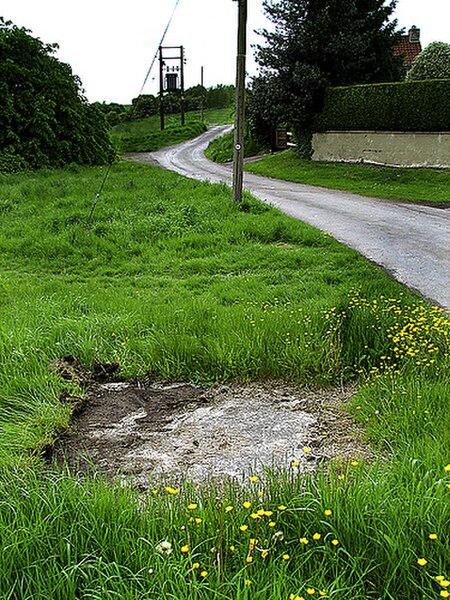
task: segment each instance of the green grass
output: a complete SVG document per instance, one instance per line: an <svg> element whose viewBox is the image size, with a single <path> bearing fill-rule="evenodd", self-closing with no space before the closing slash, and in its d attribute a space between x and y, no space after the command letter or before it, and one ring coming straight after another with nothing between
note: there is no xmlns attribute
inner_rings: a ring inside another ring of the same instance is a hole
<svg viewBox="0 0 450 600"><path fill-rule="evenodd" d="M233 148L234 132L230 132L211 141L206 150L205 155L211 160L215 162L222 163L230 161L233 159ZM267 149L262 147L258 144L249 136L245 133L244 146L244 157L256 156L257 155L267 151Z"/></svg>
<svg viewBox="0 0 450 600"><path fill-rule="evenodd" d="M293 151L289 150L262 159L245 167L249 172L294 182L353 192L361 195L423 203L450 203L450 196L449 171L441 169L411 168L398 168L369 165L356 165L300 160Z"/></svg>
<svg viewBox="0 0 450 600"><path fill-rule="evenodd" d="M0 598L66 599L79 598L288 599L291 594L307 597L307 589L326 590L327 597L348 600L439 599L438 574L449 578L448 536L450 477L443 467L449 463L448 401L449 321L439 309L424 302L353 251L342 246L330 237L246 196L242 205L235 205L226 186L199 183L148 166L121 163L114 167L88 229L84 226L103 175L100 169L77 168L0 177ZM185 480L175 496L164 491L171 481L155 481L146 501L127 490L102 481L46 471L39 452L69 422L69 407L58 400L63 389L79 393L75 386L62 382L50 367L51 360L72 353L84 364L119 361L124 378L145 375L161 380L220 381L280 378L313 386L360 382L350 409L366 430L381 458L370 463L356 456L323 465L315 476L297 476L296 466L282 473L260 468L257 482L243 486L194 486ZM157 545L166 538L173 546L171 555L159 555ZM284 539L272 544L273 531L282 531ZM261 507L273 515L250 516ZM416 561L423 557L428 561L423 568ZM260 548L270 548L264 559ZM250 551L252 538L260 540Z"/></svg>
<svg viewBox="0 0 450 600"><path fill-rule="evenodd" d="M185 116L185 125L181 126L179 114L165 116L165 129L160 132L160 115L154 115L147 118L120 124L112 128L112 137L121 152L141 152L154 151L160 148L179 143L197 136L204 131L208 125L233 123L233 109L229 108L222 109L205 109L202 120L200 111L187 112Z"/></svg>

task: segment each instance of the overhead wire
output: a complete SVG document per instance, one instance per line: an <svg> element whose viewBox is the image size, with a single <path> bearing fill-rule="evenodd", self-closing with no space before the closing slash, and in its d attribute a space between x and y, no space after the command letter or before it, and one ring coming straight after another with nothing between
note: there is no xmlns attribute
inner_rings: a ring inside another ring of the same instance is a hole
<svg viewBox="0 0 450 600"><path fill-rule="evenodd" d="M142 95L143 90L147 82L159 53L159 49L162 45L166 36L178 6L181 0L176 0L173 10L164 31L160 42L147 72L139 93L138 96ZM99 189L96 194L88 217L85 224L86 229L89 226L92 216L97 205L99 201L104 187L111 170L113 162L111 161L100 185Z"/></svg>

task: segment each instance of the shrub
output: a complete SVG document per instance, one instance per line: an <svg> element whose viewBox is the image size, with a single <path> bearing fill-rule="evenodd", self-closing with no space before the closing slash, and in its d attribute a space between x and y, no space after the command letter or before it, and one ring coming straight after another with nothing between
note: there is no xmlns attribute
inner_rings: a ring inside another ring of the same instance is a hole
<svg viewBox="0 0 450 600"><path fill-rule="evenodd" d="M325 97L323 111L314 117L314 131L337 130L374 130L397 131L450 131L450 104L448 100L450 93L450 79L418 81L328 88Z"/></svg>
<svg viewBox="0 0 450 600"><path fill-rule="evenodd" d="M411 68L407 75L407 80L450 79L450 44L442 42L433 42L426 47L415 59Z"/></svg>

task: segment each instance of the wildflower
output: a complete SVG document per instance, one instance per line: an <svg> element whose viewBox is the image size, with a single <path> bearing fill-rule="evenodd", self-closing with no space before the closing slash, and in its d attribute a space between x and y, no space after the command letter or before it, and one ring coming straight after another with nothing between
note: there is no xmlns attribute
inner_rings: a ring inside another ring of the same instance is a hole
<svg viewBox="0 0 450 600"><path fill-rule="evenodd" d="M163 540L157 544L156 549L157 552L162 555L168 555L172 553L172 546L170 542L166 540Z"/></svg>
<svg viewBox="0 0 450 600"><path fill-rule="evenodd" d="M246 587L247 586L249 586L253 583L250 581L252 580L246 579L244 583Z"/></svg>
<svg viewBox="0 0 450 600"><path fill-rule="evenodd" d="M317 541L321 539L321 534L316 532L316 533L313 534L313 539Z"/></svg>
<svg viewBox="0 0 450 600"><path fill-rule="evenodd" d="M257 513L251 513L250 516L253 520L255 520L259 518L261 516Z"/></svg>
<svg viewBox="0 0 450 600"><path fill-rule="evenodd" d="M197 504L196 503L193 503L189 504L187 508L190 510L195 510L197 508Z"/></svg>
<svg viewBox="0 0 450 600"><path fill-rule="evenodd" d="M269 517L273 515L273 512L271 511L263 511L264 516L265 516Z"/></svg>
<svg viewBox="0 0 450 600"><path fill-rule="evenodd" d="M307 454L311 452L311 449L308 447L304 447L303 450L304 453Z"/></svg>
<svg viewBox="0 0 450 600"><path fill-rule="evenodd" d="M244 532L248 529L248 525L244 525L246 524L242 525L241 524L240 529L243 533Z"/></svg>
<svg viewBox="0 0 450 600"><path fill-rule="evenodd" d="M263 550L261 553L261 557L264 558L266 558L268 556L269 552L268 550Z"/></svg>
<svg viewBox="0 0 450 600"><path fill-rule="evenodd" d="M324 515L326 516L330 516L332 515L332 511L331 509L327 509L324 511Z"/></svg>
<svg viewBox="0 0 450 600"><path fill-rule="evenodd" d="M292 460L292 466L297 467L299 466L299 461L294 460L293 462Z"/></svg>
<svg viewBox="0 0 450 600"><path fill-rule="evenodd" d="M227 512L227 513L232 511L233 510L233 506L230 505L225 507L225 512Z"/></svg>
<svg viewBox="0 0 450 600"><path fill-rule="evenodd" d="M198 562L196 562L192 564L192 568L195 569L199 569L200 565Z"/></svg>
<svg viewBox="0 0 450 600"><path fill-rule="evenodd" d="M188 553L189 551L189 545L185 545L181 547L181 552L184 553Z"/></svg>
<svg viewBox="0 0 450 600"><path fill-rule="evenodd" d="M432 540L436 540L438 536L436 535L438 534L432 533L430 534L429 535L429 539Z"/></svg>
<svg viewBox="0 0 450 600"><path fill-rule="evenodd" d="M448 464L444 467L444 469L446 472L450 472L450 463Z"/></svg>
<svg viewBox="0 0 450 600"><path fill-rule="evenodd" d="M235 546L233 545L232 544L229 548L231 552L234 552L235 550Z"/></svg>
<svg viewBox="0 0 450 600"><path fill-rule="evenodd" d="M243 504L244 508L249 509L251 506L251 502L247 501L246 500Z"/></svg>
<svg viewBox="0 0 450 600"><path fill-rule="evenodd" d="M440 583L441 586L445 588L448 588L450 585L450 581L445 579L443 579Z"/></svg>
<svg viewBox="0 0 450 600"><path fill-rule="evenodd" d="M179 493L180 492L180 488L173 488L169 486L168 485L165 489L168 494L175 495Z"/></svg>
<svg viewBox="0 0 450 600"><path fill-rule="evenodd" d="M306 591L308 595L314 595L315 593L315 589L313 588L307 588L307 590Z"/></svg>
<svg viewBox="0 0 450 600"><path fill-rule="evenodd" d="M195 522L196 524L200 524L202 521L202 519L200 518L195 518Z"/></svg>
<svg viewBox="0 0 450 600"><path fill-rule="evenodd" d="M263 492L261 491L262 490L258 491L258 496L261 498L263 496Z"/></svg>
<svg viewBox="0 0 450 600"><path fill-rule="evenodd" d="M263 509L259 509L257 512L258 516L262 516L265 515L265 510Z"/></svg>
<svg viewBox="0 0 450 600"><path fill-rule="evenodd" d="M271 520L268 524L269 527L274 527L276 526L276 522L272 521Z"/></svg>
<svg viewBox="0 0 450 600"><path fill-rule="evenodd" d="M303 537L304 538L300 538L300 540L299 540L301 544L305 545L309 543L307 538Z"/></svg>
<svg viewBox="0 0 450 600"><path fill-rule="evenodd" d="M351 466L355 467L359 466L360 463L358 462L360 461L354 460L350 462Z"/></svg>
<svg viewBox="0 0 450 600"><path fill-rule="evenodd" d="M319 596L323 597L327 595L327 592L324 590L319 590Z"/></svg>
<svg viewBox="0 0 450 600"><path fill-rule="evenodd" d="M249 543L249 547L250 551L252 551L258 542L258 539L254 538L250 538Z"/></svg>
<svg viewBox="0 0 450 600"><path fill-rule="evenodd" d="M417 561L417 562L420 566L424 566L427 565L428 561L424 558L419 558Z"/></svg>
<svg viewBox="0 0 450 600"><path fill-rule="evenodd" d="M253 562L253 556L247 556L246 561L247 564L249 564Z"/></svg>
<svg viewBox="0 0 450 600"><path fill-rule="evenodd" d="M158 490L157 489L153 489L152 491L151 489L151 494L155 496L158 494Z"/></svg>
<svg viewBox="0 0 450 600"><path fill-rule="evenodd" d="M257 482L259 479L259 477L255 475L249 477L250 481L253 483Z"/></svg>
<svg viewBox="0 0 450 600"><path fill-rule="evenodd" d="M200 575L202 578L206 578L208 574L209 573L205 570L201 572Z"/></svg>
<svg viewBox="0 0 450 600"><path fill-rule="evenodd" d="M290 558L289 554L283 554L282 558L286 561L290 559Z"/></svg>
<svg viewBox="0 0 450 600"><path fill-rule="evenodd" d="M339 545L339 541L337 539L333 539L331 542L332 545L335 546Z"/></svg>
<svg viewBox="0 0 450 600"><path fill-rule="evenodd" d="M441 582L445 580L445 577L441 575L435 577L436 581Z"/></svg>
<svg viewBox="0 0 450 600"><path fill-rule="evenodd" d="M450 596L450 592L449 592L446 590L441 590L440 595L443 598L449 598Z"/></svg>
<svg viewBox="0 0 450 600"><path fill-rule="evenodd" d="M278 506L278 510L281 511L283 511L287 509L287 506L283 505L279 505L281 506Z"/></svg>

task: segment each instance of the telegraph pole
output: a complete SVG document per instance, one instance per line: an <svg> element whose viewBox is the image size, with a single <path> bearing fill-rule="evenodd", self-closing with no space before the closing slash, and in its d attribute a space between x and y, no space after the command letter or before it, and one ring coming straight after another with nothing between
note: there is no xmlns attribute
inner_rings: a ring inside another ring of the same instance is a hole
<svg viewBox="0 0 450 600"><path fill-rule="evenodd" d="M247 13L247 0L233 0L238 2L239 9L238 18L237 52L236 65L236 94L235 113L234 136L233 163L233 201L241 202L242 198L243 176L244 136L244 126L245 110L244 106L245 98L245 79L246 57L246 35Z"/></svg>
<svg viewBox="0 0 450 600"><path fill-rule="evenodd" d="M163 51L162 46L159 46L159 56L160 78L159 76L160 82L159 98L160 120L160 127L161 131L164 130L165 125L164 112L164 70Z"/></svg>

